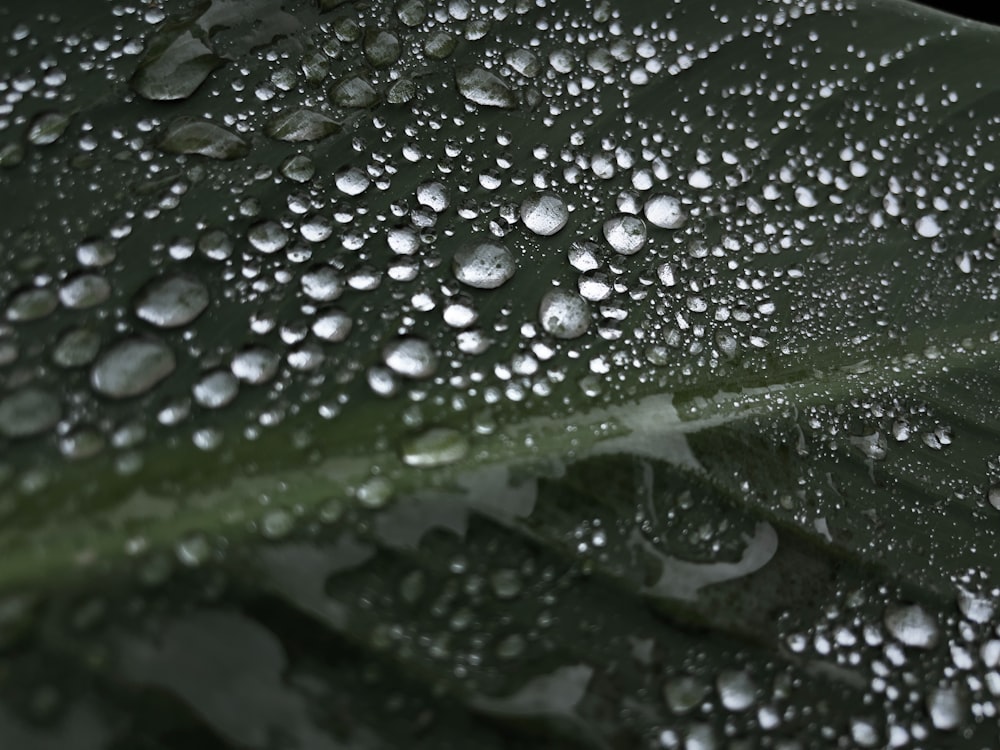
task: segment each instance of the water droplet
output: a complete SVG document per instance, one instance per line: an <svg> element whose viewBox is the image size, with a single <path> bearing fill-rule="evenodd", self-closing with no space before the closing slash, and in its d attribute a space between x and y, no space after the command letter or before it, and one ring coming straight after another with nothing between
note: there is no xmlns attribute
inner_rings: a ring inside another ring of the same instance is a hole
<svg viewBox="0 0 1000 750"><path fill-rule="evenodd" d="M178 117L170 123L159 142L160 148L169 153L199 155L218 160L233 160L247 155L251 147L246 140L220 125L201 119L189 117Z"/></svg>
<svg viewBox="0 0 1000 750"><path fill-rule="evenodd" d="M385 506L391 498L394 492L394 487L390 480L381 476L377 476L369 479L357 488L356 493L356 497L363 506L370 508L380 508Z"/></svg>
<svg viewBox="0 0 1000 750"><path fill-rule="evenodd" d="M551 236L560 231L567 223L569 216L568 209L560 197L549 193L541 193L536 195L530 196L523 201L520 208L520 216L525 226L534 233L543 236Z"/></svg>
<svg viewBox="0 0 1000 750"><path fill-rule="evenodd" d="M53 312L58 305L58 298L52 290L47 288L32 288L20 291L13 296L6 309L6 318L12 322L26 322L36 320L45 317Z"/></svg>
<svg viewBox="0 0 1000 750"><path fill-rule="evenodd" d="M174 354L170 347L160 339L151 337L133 337L119 342L101 354L91 370L90 379L92 387L100 394L117 399L134 397L149 391L152 387L172 373L176 364Z"/></svg>
<svg viewBox="0 0 1000 750"><path fill-rule="evenodd" d="M58 297L61 303L69 309L84 309L98 305L107 300L111 293L111 285L104 276L87 273L77 275L66 280L60 288Z"/></svg>
<svg viewBox="0 0 1000 750"><path fill-rule="evenodd" d="M934 727L942 731L949 731L957 729L961 724L966 711L965 702L956 687L940 687L931 690L927 697L927 709Z"/></svg>
<svg viewBox="0 0 1000 750"><path fill-rule="evenodd" d="M939 634L937 621L921 607L915 604L913 605L892 605L887 608L884 615L884 624L891 635L904 645L921 649L930 649L937 645Z"/></svg>
<svg viewBox="0 0 1000 750"><path fill-rule="evenodd" d="M961 587L958 592L957 601L960 611L969 621L980 624L984 624L990 621L994 614L995 606L993 598L977 594Z"/></svg>
<svg viewBox="0 0 1000 750"><path fill-rule="evenodd" d="M362 170L356 167L351 167L340 170L336 173L334 181L338 190L349 196L357 196L364 192L370 185L370 180L367 174Z"/></svg>
<svg viewBox="0 0 1000 750"><path fill-rule="evenodd" d="M404 440L401 447L401 457L404 463L411 466L425 468L438 467L459 461L467 455L469 448L469 442L465 435L455 429L436 427Z"/></svg>
<svg viewBox="0 0 1000 750"><path fill-rule="evenodd" d="M176 554L180 563L188 567L195 567L199 566L207 561L211 554L211 547L206 538L201 535L195 535L184 540L179 543L176 548Z"/></svg>
<svg viewBox="0 0 1000 750"><path fill-rule="evenodd" d="M383 67L393 64L398 60L401 50L401 45L399 40L394 34L380 29L371 28L365 33L364 52L370 63L375 67Z"/></svg>
<svg viewBox="0 0 1000 750"><path fill-rule="evenodd" d="M661 228L674 229L680 228L686 221L686 214L683 210L680 200L674 197L663 195L654 195L644 204L644 214L647 220L653 225Z"/></svg>
<svg viewBox="0 0 1000 750"><path fill-rule="evenodd" d="M49 145L56 142L66 130L70 121L70 116L56 111L39 115L33 120L28 132L27 138L30 143L37 146Z"/></svg>
<svg viewBox="0 0 1000 750"><path fill-rule="evenodd" d="M309 157L300 154L289 158L282 164L281 171L284 176L296 182L303 183L307 182L312 179L315 173L315 164Z"/></svg>
<svg viewBox="0 0 1000 750"><path fill-rule="evenodd" d="M10 438L21 438L41 434L52 428L61 418L62 408L57 398L48 392L34 387L28 386L9 393L0 398L0 434Z"/></svg>
<svg viewBox="0 0 1000 750"><path fill-rule="evenodd" d="M375 90L367 80L360 76L352 76L334 85L329 92L334 104L347 108L367 108L375 104L378 98Z"/></svg>
<svg viewBox="0 0 1000 750"><path fill-rule="evenodd" d="M401 338L386 345L382 352L383 361L390 370L405 377L417 379L431 376L437 368L438 361L436 355L428 342L423 339L411 336Z"/></svg>
<svg viewBox="0 0 1000 750"><path fill-rule="evenodd" d="M561 339L572 339L583 335L589 327L591 320L591 314L589 304L577 294L563 290L555 290L546 294L541 301L539 309L539 319L543 329L551 335Z"/></svg>
<svg viewBox="0 0 1000 750"><path fill-rule="evenodd" d="M687 714L699 706L705 698L709 688L701 679L687 674L667 679L663 691L664 699L669 709L677 715Z"/></svg>
<svg viewBox="0 0 1000 750"><path fill-rule="evenodd" d="M116 251L114 245L102 239L90 239L79 244L76 251L76 256L79 263L84 266L93 267L102 267L107 265L114 261L116 257Z"/></svg>
<svg viewBox="0 0 1000 750"><path fill-rule="evenodd" d="M282 112L267 123L265 130L268 136L278 140L289 142L310 142L320 140L340 131L342 127L335 120L319 112L304 108L300 108Z"/></svg>
<svg viewBox="0 0 1000 750"><path fill-rule="evenodd" d="M629 215L620 215L607 220L603 226L604 237L615 251L624 255L632 255L638 252L645 244L647 235L645 223L637 217Z"/></svg>
<svg viewBox="0 0 1000 750"><path fill-rule="evenodd" d="M173 328L187 325L193 321L207 308L209 301L209 292L203 283L193 277L184 275L176 275L152 281L137 293L133 303L136 314L139 318L159 328Z"/></svg>
<svg viewBox="0 0 1000 750"><path fill-rule="evenodd" d="M188 98L222 62L194 28L185 27L158 33L149 40L146 50L130 82L135 91L145 98L158 101L167 101Z"/></svg>
<svg viewBox="0 0 1000 750"><path fill-rule="evenodd" d="M233 401L238 394L239 386L239 380L231 372L223 370L217 370L204 374L192 387L192 394L196 403L204 408L215 409L224 407Z"/></svg>
<svg viewBox="0 0 1000 750"><path fill-rule="evenodd" d="M248 229L247 238L253 248L265 254L271 254L279 251L286 247L289 240L289 234L280 224L274 221L263 221L255 224Z"/></svg>
<svg viewBox="0 0 1000 750"><path fill-rule="evenodd" d="M1000 482L992 485L988 488L987 495L988 502L996 509L1000 511Z"/></svg>
<svg viewBox="0 0 1000 750"><path fill-rule="evenodd" d="M516 107L517 102L512 92L505 82L494 74L480 67L456 69L455 79L459 93L468 100L478 105L510 109Z"/></svg>
<svg viewBox="0 0 1000 750"><path fill-rule="evenodd" d="M317 302L330 302L340 297L344 291L345 283L339 273L332 265L321 265L313 268L302 275L301 282L303 293L310 299Z"/></svg>
<svg viewBox="0 0 1000 750"><path fill-rule="evenodd" d="M53 362L58 366L66 368L80 367L91 363L98 353L101 341L100 337L94 330L82 328L68 331L57 341L52 354Z"/></svg>
<svg viewBox="0 0 1000 750"><path fill-rule="evenodd" d="M449 198L447 190L440 182L427 182L418 186L416 193L417 200L419 204L428 208L437 213L443 212L449 206Z"/></svg>
<svg viewBox="0 0 1000 750"><path fill-rule="evenodd" d="M339 342L345 340L351 331L353 324L352 318L344 311L337 309L328 309L318 316L313 323L311 329L316 337L328 342Z"/></svg>
<svg viewBox="0 0 1000 750"><path fill-rule="evenodd" d="M513 255L506 247L492 243L482 243L460 249L455 255L453 261L453 272L459 281L471 287L479 289L494 289L502 285L512 278L517 268Z"/></svg>
<svg viewBox="0 0 1000 750"><path fill-rule="evenodd" d="M724 670L718 675L716 685L722 705L728 710L736 712L745 711L753 705L756 692L756 687L748 674L744 671Z"/></svg>
<svg viewBox="0 0 1000 750"><path fill-rule="evenodd" d="M287 511L282 509L278 509L270 512L265 515L261 522L261 533L265 538L273 540L282 538L288 535L292 529L294 524L294 518L292 514Z"/></svg>
<svg viewBox="0 0 1000 750"><path fill-rule="evenodd" d="M926 215L919 218L915 224L915 228L918 234L922 237L930 239L938 236L942 230L935 215Z"/></svg>
<svg viewBox="0 0 1000 750"><path fill-rule="evenodd" d="M233 357L230 367L232 373L241 381L256 385L268 382L276 375L280 361L279 355L269 349L262 347L250 347L239 352Z"/></svg>

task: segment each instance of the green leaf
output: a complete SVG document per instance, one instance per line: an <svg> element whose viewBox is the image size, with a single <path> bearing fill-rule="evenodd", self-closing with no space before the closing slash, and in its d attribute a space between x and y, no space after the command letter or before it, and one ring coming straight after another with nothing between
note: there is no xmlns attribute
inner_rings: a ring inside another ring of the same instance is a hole
<svg viewBox="0 0 1000 750"><path fill-rule="evenodd" d="M404 3L216 2L121 12L94 0L9 31L7 78L16 79L4 150L0 359L0 642L11 662L0 676L0 739L22 747L442 747L989 746L997 734L996 526L1000 469L997 303L998 251L997 30L902 2L680 2L673 5Z"/></svg>

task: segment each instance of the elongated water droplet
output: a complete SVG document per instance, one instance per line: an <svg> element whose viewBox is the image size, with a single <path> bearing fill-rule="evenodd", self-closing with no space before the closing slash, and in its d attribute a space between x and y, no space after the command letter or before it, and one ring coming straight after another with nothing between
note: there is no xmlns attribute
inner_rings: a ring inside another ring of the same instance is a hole
<svg viewBox="0 0 1000 750"><path fill-rule="evenodd" d="M10 438L22 438L40 434L49 430L58 422L62 414L62 407L57 398L47 391L29 386L17 390L0 397L0 434Z"/></svg>
<svg viewBox="0 0 1000 750"><path fill-rule="evenodd" d="M98 393L116 399L128 398L141 395L172 373L176 364L173 350L161 339L150 337L136 337L123 340L104 352L95 363L90 374L91 385Z"/></svg>
<svg viewBox="0 0 1000 750"><path fill-rule="evenodd" d="M141 319L160 328L173 328L187 325L193 321L207 308L209 301L209 293L207 287L197 279L184 275L176 275L152 281L137 294L133 302L136 314Z"/></svg>
<svg viewBox="0 0 1000 750"><path fill-rule="evenodd" d="M423 339L411 336L398 339L386 345L383 349L383 360L387 367L394 372L405 377L418 379L428 377L434 373L438 363L436 355L428 342Z"/></svg>
<svg viewBox="0 0 1000 750"><path fill-rule="evenodd" d="M320 140L340 131L342 127L335 120L319 112L304 108L300 108L289 111L283 112L268 122L265 131L269 137L288 142L308 142Z"/></svg>
<svg viewBox="0 0 1000 750"><path fill-rule="evenodd" d="M249 153L250 147L247 141L224 127L202 119L187 117L181 117L172 121L165 131L159 143L160 148L169 153L199 155L218 160L233 160L244 156Z"/></svg>
<svg viewBox="0 0 1000 750"><path fill-rule="evenodd" d="M484 106L510 109L516 106L517 102L512 92L505 82L494 74L480 67L459 68L455 73L457 87L460 94L471 102Z"/></svg>
<svg viewBox="0 0 1000 750"><path fill-rule="evenodd" d="M401 448L401 459L409 466L428 468L446 465L459 461L467 455L469 448L469 442L466 436L457 430L449 428L435 427L403 441Z"/></svg>

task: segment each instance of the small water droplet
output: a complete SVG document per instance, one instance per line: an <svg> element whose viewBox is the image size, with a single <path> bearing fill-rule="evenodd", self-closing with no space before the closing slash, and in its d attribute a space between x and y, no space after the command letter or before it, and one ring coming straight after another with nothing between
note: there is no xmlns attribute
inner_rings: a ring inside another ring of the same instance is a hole
<svg viewBox="0 0 1000 750"><path fill-rule="evenodd" d="M280 356L271 350L264 347L250 347L239 352L233 356L230 367L232 374L244 382L256 385L268 382L276 375L280 361Z"/></svg>
<svg viewBox="0 0 1000 750"><path fill-rule="evenodd" d="M681 715L686 714L697 708L705 698L709 688L701 679L690 675L681 675L669 679L665 682L663 691L664 699L668 707L674 714Z"/></svg>
<svg viewBox="0 0 1000 750"><path fill-rule="evenodd" d="M385 477L377 476L369 479L357 488L356 493L356 497L363 506L374 509L384 507L391 498L395 490L391 481Z"/></svg>
<svg viewBox="0 0 1000 750"><path fill-rule="evenodd" d="M748 674L744 671L724 670L718 675L716 684L721 703L727 710L736 712L745 711L753 705L756 693L756 687Z"/></svg>
<svg viewBox="0 0 1000 750"><path fill-rule="evenodd" d="M231 372L223 370L215 370L204 375L192 386L192 394L196 403L203 407L213 409L221 408L232 402L238 393L239 381Z"/></svg>

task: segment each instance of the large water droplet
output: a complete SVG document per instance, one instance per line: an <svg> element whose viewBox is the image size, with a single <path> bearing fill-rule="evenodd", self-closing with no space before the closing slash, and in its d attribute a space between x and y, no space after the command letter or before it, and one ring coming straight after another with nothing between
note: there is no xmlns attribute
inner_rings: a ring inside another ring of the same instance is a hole
<svg viewBox="0 0 1000 750"><path fill-rule="evenodd" d="M316 337L328 342L339 342L345 340L351 331L353 324L352 318L344 311L337 309L328 309L318 316L313 323L311 330Z"/></svg>
<svg viewBox="0 0 1000 750"><path fill-rule="evenodd" d="M961 724L966 711L965 702L957 689L953 687L941 687L930 690L927 697L927 709L934 727L942 731L949 731L957 729Z"/></svg>
<svg viewBox="0 0 1000 750"><path fill-rule="evenodd" d="M726 670L717 675L717 689L720 697L720 701L725 708L731 711L737 712L746 710L753 705L756 693L756 687L748 674L744 671Z"/></svg>
<svg viewBox="0 0 1000 750"><path fill-rule="evenodd" d="M620 215L606 221L603 226L603 232L606 240L615 251L624 255L631 255L637 253L645 244L647 235L645 223L637 217L629 215Z"/></svg>
<svg viewBox="0 0 1000 750"><path fill-rule="evenodd" d="M200 281L190 276L176 275L152 281L137 294L133 302L136 315L141 319L160 328L173 328L183 326L193 321L207 308L209 301L209 293L207 287Z"/></svg>
<svg viewBox="0 0 1000 750"><path fill-rule="evenodd" d="M539 309L539 319L543 329L552 336L562 339L572 339L583 335L589 327L591 320L590 306L580 295L564 290L555 290L546 294L541 301Z"/></svg>
<svg viewBox="0 0 1000 750"><path fill-rule="evenodd" d="M425 468L429 468L451 464L465 457L469 449L469 442L466 436L457 430L449 428L435 427L402 441L401 450L401 458L407 465Z"/></svg>
<svg viewBox="0 0 1000 750"><path fill-rule="evenodd" d="M401 338L386 344L382 352L383 360L386 366L394 372L405 377L414 378L426 378L433 374L437 366L437 357L429 343L423 339L411 336Z"/></svg>
<svg viewBox="0 0 1000 750"><path fill-rule="evenodd" d="M892 605L887 608L884 615L884 622L887 629L894 638L906 646L922 649L931 649L937 644L939 635L937 621L919 605L913 605Z"/></svg>
<svg viewBox="0 0 1000 750"><path fill-rule="evenodd" d="M129 398L143 394L175 370L175 357L170 347L160 339L151 337L134 337L119 342L103 353L94 364L90 375L91 385L98 393L113 398Z"/></svg>
<svg viewBox="0 0 1000 750"><path fill-rule="evenodd" d="M213 409L221 408L232 402L238 394L239 384L237 377L230 372L223 370L217 370L205 374L192 386L192 394L196 403L203 407Z"/></svg>
<svg viewBox="0 0 1000 750"><path fill-rule="evenodd" d="M27 137L28 141L34 145L39 146L49 145L56 142L66 130L70 121L70 116L60 112L42 113L34 118L29 129Z"/></svg>
<svg viewBox="0 0 1000 750"><path fill-rule="evenodd" d="M200 155L219 160L230 160L242 157L249 153L250 145L246 140L220 125L201 119L189 117L179 117L170 123L159 142L160 148L170 153Z"/></svg>
<svg viewBox="0 0 1000 750"><path fill-rule="evenodd" d="M525 226L531 231L538 235L549 236L556 234L566 225L569 217L568 209L560 197L549 193L543 193L527 197L522 203L520 209L520 216Z"/></svg>
<svg viewBox="0 0 1000 750"><path fill-rule="evenodd" d="M492 243L486 242L460 249L455 255L453 261L453 271L457 279L468 286L480 289L494 289L508 281L514 274L517 268L513 255L506 247Z"/></svg>
<svg viewBox="0 0 1000 750"><path fill-rule="evenodd" d="M162 32L152 37L142 58L130 82L132 87L142 96L150 100L165 101L188 98L222 62L205 41L198 36L193 28L186 27Z"/></svg>
<svg viewBox="0 0 1000 750"><path fill-rule="evenodd" d="M289 142L308 142L320 140L340 131L341 127L336 121L324 114L306 108L300 108L289 111L283 112L268 122L266 130L267 135L278 140Z"/></svg>
<svg viewBox="0 0 1000 750"><path fill-rule="evenodd" d="M111 293L111 285L105 277L98 274L86 273L68 278L59 289L59 299L64 306L70 309L84 309L98 305L107 300Z"/></svg>
<svg viewBox="0 0 1000 750"><path fill-rule="evenodd" d="M334 85L330 91L330 97L334 104L347 108L367 108L376 103L378 97L376 91L369 82L360 76L352 76Z"/></svg>
<svg viewBox="0 0 1000 750"><path fill-rule="evenodd" d="M251 347L238 352L233 358L230 366L233 374L242 381L256 385L265 383L272 379L277 372L280 361L279 355L269 349L262 347Z"/></svg>
<svg viewBox="0 0 1000 750"><path fill-rule="evenodd" d="M644 209L645 217L650 223L658 227L672 229L680 228L685 222L687 217L682 208L680 200L674 197L663 195L655 195L645 202Z"/></svg>
<svg viewBox="0 0 1000 750"><path fill-rule="evenodd" d="M460 94L471 102L484 106L510 109L515 107L517 102L512 92L505 82L494 74L480 67L457 69L455 75L457 87Z"/></svg>
<svg viewBox="0 0 1000 750"><path fill-rule="evenodd" d="M48 392L34 387L28 386L9 393L0 398L0 434L10 438L22 438L44 433L53 427L61 419L62 408L57 398Z"/></svg>

